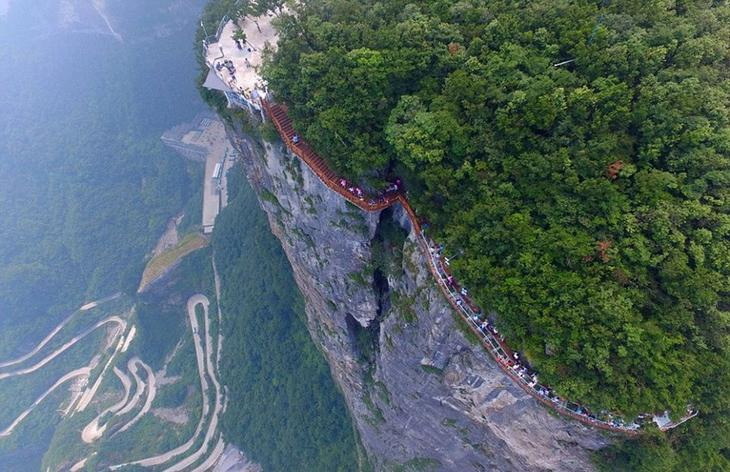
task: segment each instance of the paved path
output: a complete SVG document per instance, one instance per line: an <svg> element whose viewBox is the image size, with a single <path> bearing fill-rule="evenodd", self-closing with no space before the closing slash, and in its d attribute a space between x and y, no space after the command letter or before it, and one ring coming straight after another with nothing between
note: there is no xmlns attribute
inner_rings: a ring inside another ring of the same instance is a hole
<svg viewBox="0 0 730 472"><path fill-rule="evenodd" d="M221 303L221 281L215 260L215 254L211 257L214 276L214 284L217 303L216 302L218 319L218 341L216 357L216 372L220 372L220 362L222 354L222 348L224 341L223 328L223 321Z"/></svg>
<svg viewBox="0 0 730 472"><path fill-rule="evenodd" d="M203 344L199 331L199 324L195 312L195 308L198 304L202 304L204 312L204 317L208 319L208 314L209 300L203 294L196 294L189 298L187 304L187 312L192 330L198 370L201 385L202 401L202 413L199 422L193 435L189 440L180 446L165 453L139 460L111 466L109 470L116 470L129 465L139 465L145 467L149 467L163 464L189 451L201 433L210 411L210 404L208 396L208 382L206 378L206 362Z"/></svg>
<svg viewBox="0 0 730 472"><path fill-rule="evenodd" d="M115 300L121 296L121 292L117 292L117 293L107 297L94 301L87 303L81 307L80 307L79 311L85 311L89 310L109 301Z"/></svg>
<svg viewBox="0 0 730 472"><path fill-rule="evenodd" d="M81 340L105 324L114 323L122 327L126 327L126 321L117 316L112 316L95 324L95 325L89 328L81 334L76 336L54 351L49 355L34 365L30 367L11 372L3 373L0 374L0 380L11 377L31 373L41 368Z"/></svg>
<svg viewBox="0 0 730 472"><path fill-rule="evenodd" d="M214 386L215 392L215 397L213 413L202 445L196 452L164 471L166 472L178 472L183 470L190 466L202 458L206 453L213 438L217 431L220 413L223 407L223 400L221 391L221 387L218 381L215 368L212 361L213 345L211 330L210 326L209 305L208 299L205 297L204 309L205 341L205 359L207 372ZM216 305L220 306L220 302Z"/></svg>
<svg viewBox="0 0 730 472"><path fill-rule="evenodd" d="M131 388L131 379L122 371L115 366L113 370L115 374L121 382L124 389L124 393L122 399L115 404L104 410L83 429L81 434L82 440L86 443L90 443L101 437L106 429L107 424L99 424L101 420L105 415L117 413L126 405L129 399Z"/></svg>
<svg viewBox="0 0 730 472"><path fill-rule="evenodd" d="M78 377L88 376L91 370L89 367L84 367L70 372L61 377L58 381L39 397L36 400L31 406L22 413L5 429L0 432L0 437L9 436L18 425L49 395L61 385L68 381Z"/></svg>
<svg viewBox="0 0 730 472"><path fill-rule="evenodd" d="M222 435L220 435L217 443L214 449L211 454L206 460L191 472L207 472L211 471L218 461L222 455L224 451L225 447L225 443L223 439Z"/></svg>
<svg viewBox="0 0 730 472"><path fill-rule="evenodd" d="M146 386L145 382L138 376L137 366L133 359L130 359L127 364L127 369L132 375L135 381L135 391L131 399L121 410L116 413L116 416L122 416L132 411L139 402Z"/></svg>
<svg viewBox="0 0 730 472"><path fill-rule="evenodd" d="M125 343L125 338L123 334L126 329L126 321L123 321L114 337L119 336L116 348L109 358L107 362L91 388L87 389L82 396L76 409L76 412L82 412L87 408L101 385L106 372L115 360L117 355L121 350Z"/></svg>
<svg viewBox="0 0 730 472"><path fill-rule="evenodd" d="M156 385L156 379L153 371L147 364L141 361L138 357L131 358L131 361L135 366L135 371L137 366L142 367L145 371L147 375L147 396L144 404L142 408L135 417L119 429L118 433L124 432L136 424L143 416L149 412L157 392Z"/></svg>
<svg viewBox="0 0 730 472"><path fill-rule="evenodd" d="M77 312L73 312L53 329L35 348L23 356L1 363L0 364L0 368L6 367L20 363L28 359L40 351L63 327L67 325ZM95 307L101 304L116 299L122 295L118 293L113 295L96 301L90 302L80 307L78 311L85 311Z"/></svg>
<svg viewBox="0 0 730 472"><path fill-rule="evenodd" d="M126 338L126 340L121 350L121 352L126 352L131 344L136 334L136 326L134 325L133 324Z"/></svg>

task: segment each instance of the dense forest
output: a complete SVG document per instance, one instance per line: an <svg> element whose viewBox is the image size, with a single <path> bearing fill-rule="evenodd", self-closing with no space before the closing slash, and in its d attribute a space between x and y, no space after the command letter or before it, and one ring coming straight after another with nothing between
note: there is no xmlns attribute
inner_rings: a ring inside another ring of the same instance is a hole
<svg viewBox="0 0 730 472"><path fill-rule="evenodd" d="M225 341L221 369L223 382L228 386L230 406L223 421L223 432L226 437L235 439L252 459L268 470L346 471L359 469L354 431L344 402L332 379L327 363L310 338L304 322L303 301L295 285L289 265L278 242L271 233L265 216L244 178L243 169L236 165L229 173L229 195L232 199L229 205L218 217L213 242L215 256L222 281L221 305L225 313L224 328Z"/></svg>
<svg viewBox="0 0 730 472"><path fill-rule="evenodd" d="M730 286L730 8L725 1L632 1L500 0L428 1L319 0L299 2L278 20L282 37L264 72L276 99L286 103L298 129L339 172L371 186L394 174L404 176L412 203L453 258L452 268L481 306L497 313L499 327L558 393L597 409L609 409L629 416L668 409L680 416L689 404L701 410L701 416L674 432L620 445L605 454L612 467L633 470L723 470L730 468L728 313Z"/></svg>

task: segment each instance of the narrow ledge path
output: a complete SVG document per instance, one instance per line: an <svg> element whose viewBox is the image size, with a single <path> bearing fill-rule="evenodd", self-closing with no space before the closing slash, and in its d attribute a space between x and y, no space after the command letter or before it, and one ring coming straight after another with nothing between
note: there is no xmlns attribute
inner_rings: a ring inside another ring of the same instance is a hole
<svg viewBox="0 0 730 472"><path fill-rule="evenodd" d="M502 371L526 392L544 406L562 415L592 427L629 436L641 434L640 425L635 422L628 424L610 414L599 418L580 405L558 397L547 387L537 384L537 374L529 371L521 365L496 328L480 318L481 311L455 283L440 255L439 246L425 235L415 212L411 206L398 181L376 196L369 196L356 186L339 177L313 149L295 132L285 106L262 99L261 106L273 123L287 148L304 162L326 186L362 210L368 212L380 211L399 203L407 214L420 248L427 260L430 271L446 299L480 341L485 350L489 352ZM698 414L697 410L688 410L687 414L678 420L661 425L659 429L665 431L680 425Z"/></svg>

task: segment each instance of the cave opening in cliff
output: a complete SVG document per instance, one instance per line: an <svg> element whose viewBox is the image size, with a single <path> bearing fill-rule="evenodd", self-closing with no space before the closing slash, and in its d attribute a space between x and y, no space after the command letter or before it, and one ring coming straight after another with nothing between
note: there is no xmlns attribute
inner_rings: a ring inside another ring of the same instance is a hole
<svg viewBox="0 0 730 472"><path fill-rule="evenodd" d="M393 207L389 207L381 212L376 230L371 242L373 262L376 272L380 271L380 275L386 279L385 283L387 284L387 275L392 275L399 278L402 274L403 260L403 249L408 233L399 223L396 219Z"/></svg>
<svg viewBox="0 0 730 472"><path fill-rule="evenodd" d="M355 343L361 361L367 363L370 367L374 366L379 349L380 328L381 320L389 305L389 287L387 278L379 268L374 268L372 287L377 303L376 314L367 326L362 326L349 312L346 319L349 331Z"/></svg>
<svg viewBox="0 0 730 472"><path fill-rule="evenodd" d="M366 364L369 366L374 366L377 354L379 350L379 345L380 323L377 317L370 322L367 326L363 326L351 313L346 313L346 324L351 338L354 344L357 353L359 357L359 362Z"/></svg>
<svg viewBox="0 0 730 472"><path fill-rule="evenodd" d="M395 220L393 210L389 208L381 212L377 228L371 242L373 262L372 283L372 289L377 303L376 314L365 327L349 313L345 316L348 331L360 357L360 361L374 367L377 354L379 350L380 328L381 321L390 308L390 288L388 280L388 274L397 275L402 269L403 245L408 233Z"/></svg>

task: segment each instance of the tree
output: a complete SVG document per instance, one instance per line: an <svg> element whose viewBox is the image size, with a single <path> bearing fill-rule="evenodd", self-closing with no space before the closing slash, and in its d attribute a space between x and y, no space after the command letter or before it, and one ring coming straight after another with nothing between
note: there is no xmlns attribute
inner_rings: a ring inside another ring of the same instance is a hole
<svg viewBox="0 0 730 472"><path fill-rule="evenodd" d="M240 46L238 47L242 47L242 45L246 43L247 39L245 32L244 32L240 29L236 29L233 34L232 39Z"/></svg>

